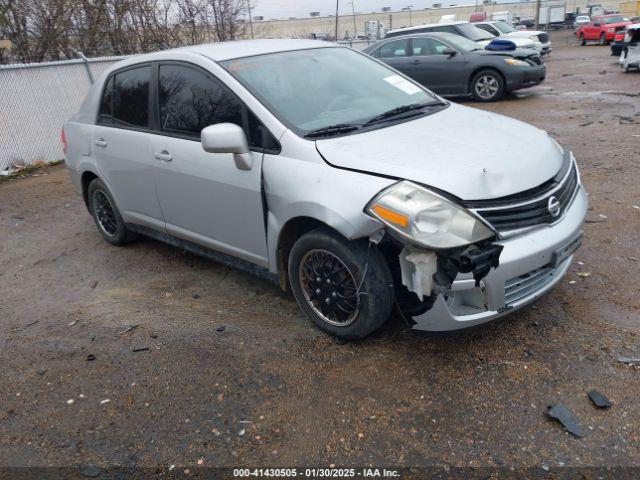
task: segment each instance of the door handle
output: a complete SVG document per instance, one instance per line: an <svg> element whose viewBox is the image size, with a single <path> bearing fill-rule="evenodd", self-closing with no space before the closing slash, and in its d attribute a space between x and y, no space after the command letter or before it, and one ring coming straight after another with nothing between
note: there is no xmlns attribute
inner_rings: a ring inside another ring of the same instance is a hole
<svg viewBox="0 0 640 480"><path fill-rule="evenodd" d="M96 140L95 139L94 144L99 147L104 148L107 146L107 142L102 138L100 138Z"/></svg>
<svg viewBox="0 0 640 480"><path fill-rule="evenodd" d="M155 152L154 155L155 159L166 162L168 162L172 161L172 157L167 150L163 150L159 152Z"/></svg>

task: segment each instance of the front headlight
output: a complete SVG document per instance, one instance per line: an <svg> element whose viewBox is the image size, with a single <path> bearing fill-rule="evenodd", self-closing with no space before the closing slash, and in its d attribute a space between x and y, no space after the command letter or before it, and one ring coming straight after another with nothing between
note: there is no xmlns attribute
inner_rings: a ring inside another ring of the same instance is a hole
<svg viewBox="0 0 640 480"><path fill-rule="evenodd" d="M366 208L366 212L378 219L391 229L412 242L434 249L443 249L463 246L495 236L494 232L481 221L461 207L439 195L411 182L401 181L384 190L372 200Z"/></svg>
<svg viewBox="0 0 640 480"><path fill-rule="evenodd" d="M504 59L507 64L514 66L529 66L529 64L525 61L520 60L512 58L506 58Z"/></svg>
<svg viewBox="0 0 640 480"><path fill-rule="evenodd" d="M532 35L531 34L530 39L535 42L539 42L540 41L538 36L536 35Z"/></svg>

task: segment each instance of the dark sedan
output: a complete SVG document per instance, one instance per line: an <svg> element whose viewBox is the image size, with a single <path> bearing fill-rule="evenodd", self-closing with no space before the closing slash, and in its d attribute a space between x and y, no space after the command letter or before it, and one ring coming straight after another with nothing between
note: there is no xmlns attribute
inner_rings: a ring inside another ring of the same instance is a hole
<svg viewBox="0 0 640 480"><path fill-rule="evenodd" d="M470 95L479 101L494 101L503 97L505 93L537 85L545 79L546 69L539 55L528 50L490 51L486 50L479 44L460 36L448 33L425 33L392 38L378 42L366 48L364 52L384 62L424 85L436 93L447 96L460 95Z"/></svg>

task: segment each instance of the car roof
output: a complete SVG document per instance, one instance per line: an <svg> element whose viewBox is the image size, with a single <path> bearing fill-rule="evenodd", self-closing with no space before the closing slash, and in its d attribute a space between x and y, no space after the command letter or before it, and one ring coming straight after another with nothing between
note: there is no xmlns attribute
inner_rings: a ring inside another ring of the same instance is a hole
<svg viewBox="0 0 640 480"><path fill-rule="evenodd" d="M344 48L339 45L328 42L317 40L279 39L261 39L259 40L240 40L196 45L183 47L141 55L135 57L137 62L144 61L152 61L157 58L166 58L167 54L176 53L190 53L202 55L216 62L252 56L290 51L329 47L334 48Z"/></svg>
<svg viewBox="0 0 640 480"><path fill-rule="evenodd" d="M438 38L444 40L449 39L452 35L455 36L460 37L460 35L455 34L447 32L418 32L414 33L407 33L404 35L399 35L380 40L371 46L383 43L388 40L389 41L419 37L429 37Z"/></svg>
<svg viewBox="0 0 640 480"><path fill-rule="evenodd" d="M465 21L453 21L451 22L443 22L427 24L420 25L416 26L399 28L399 29L390 30L388 33L405 32L403 31L409 32L414 30L418 30L424 28L428 28L445 25L454 25L467 24L471 22Z"/></svg>

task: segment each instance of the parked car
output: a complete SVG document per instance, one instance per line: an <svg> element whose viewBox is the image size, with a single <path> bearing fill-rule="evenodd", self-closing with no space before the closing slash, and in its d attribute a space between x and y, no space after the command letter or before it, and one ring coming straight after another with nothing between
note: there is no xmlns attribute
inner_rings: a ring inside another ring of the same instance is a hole
<svg viewBox="0 0 640 480"><path fill-rule="evenodd" d="M388 32L385 38L389 38L404 35L420 33L424 33L441 32L459 35L472 41L480 43L483 46L487 46L496 36L477 27L469 22L463 21L444 23L428 24L412 27L407 27L394 30ZM511 40L515 43L517 48L524 48L536 51L536 46L532 40L524 38L515 38Z"/></svg>
<svg viewBox="0 0 640 480"><path fill-rule="evenodd" d="M590 17L587 15L578 15L574 21L573 23L573 27L576 32L577 30L580 26L589 24L591 21Z"/></svg>
<svg viewBox="0 0 640 480"><path fill-rule="evenodd" d="M611 44L611 56L619 56L629 42L627 34L630 28L635 27L640 21L640 17L631 17L630 20L633 23L624 28L626 29L617 31Z"/></svg>
<svg viewBox="0 0 640 480"><path fill-rule="evenodd" d="M379 59L437 93L444 95L472 95L477 101L493 101L501 99L505 93L537 85L545 79L546 69L539 55L529 50L501 51L487 51L479 44L458 35L447 33L434 32L393 38L375 43L362 51Z"/></svg>
<svg viewBox="0 0 640 480"><path fill-rule="evenodd" d="M627 25L631 24L628 18L622 15L616 14L602 15L593 17L590 23L579 27L576 34L582 45L586 45L587 41L596 41L601 45L606 45L614 39L616 33L624 30Z"/></svg>
<svg viewBox="0 0 640 480"><path fill-rule="evenodd" d="M379 61L348 48L313 40L256 40L194 46L131 57L108 68L94 83L80 109L63 127L62 140L71 181L83 197L102 237L112 245L124 245L139 233L261 275L292 291L303 312L319 327L344 339L362 338L375 330L399 307L417 330L451 330L477 325L516 311L551 289L565 273L580 242L588 202L573 155L542 130L500 115L450 103Z"/></svg>
<svg viewBox="0 0 640 480"><path fill-rule="evenodd" d="M628 72L632 69L640 69L640 24L634 24L627 27L625 32L624 45L620 54L619 64L624 72Z"/></svg>
<svg viewBox="0 0 640 480"><path fill-rule="evenodd" d="M511 40L515 38L527 38L533 42L540 55L548 55L552 50L551 44L548 33L544 31L532 30L517 30L503 21L484 21L474 23L475 26L499 37Z"/></svg>

